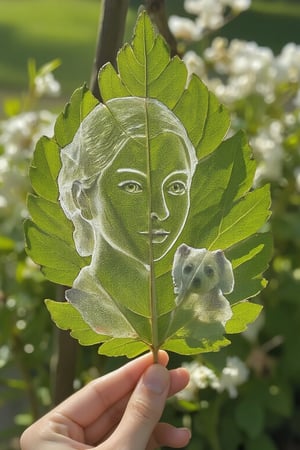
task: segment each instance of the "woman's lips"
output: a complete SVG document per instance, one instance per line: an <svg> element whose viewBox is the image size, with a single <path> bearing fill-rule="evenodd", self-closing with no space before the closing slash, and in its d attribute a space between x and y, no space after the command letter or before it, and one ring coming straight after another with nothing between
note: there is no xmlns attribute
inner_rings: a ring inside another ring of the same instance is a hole
<svg viewBox="0 0 300 450"><path fill-rule="evenodd" d="M152 232L144 231L139 232L139 234L146 235L144 236L149 237L151 234L152 239L152 243L163 243L168 237L170 233L170 232L167 231L163 229L157 229L159 230L154 229L150 231Z"/></svg>

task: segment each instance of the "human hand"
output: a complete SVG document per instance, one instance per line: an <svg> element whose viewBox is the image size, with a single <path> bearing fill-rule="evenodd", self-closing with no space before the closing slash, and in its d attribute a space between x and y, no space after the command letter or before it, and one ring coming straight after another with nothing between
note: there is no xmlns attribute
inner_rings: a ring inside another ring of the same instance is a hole
<svg viewBox="0 0 300 450"><path fill-rule="evenodd" d="M153 364L152 354L145 355L134 360L117 370L93 381L66 400L32 425L23 434L20 441L22 450L85 450L89 449L100 450L152 450L161 446L167 446L175 448L186 446L190 438L190 431L184 428L177 428L167 423L158 423L164 408L167 397L172 395L185 387L189 378L188 372L184 369L180 368L168 371L165 367L168 361L168 356L165 352L159 351L159 364Z"/></svg>

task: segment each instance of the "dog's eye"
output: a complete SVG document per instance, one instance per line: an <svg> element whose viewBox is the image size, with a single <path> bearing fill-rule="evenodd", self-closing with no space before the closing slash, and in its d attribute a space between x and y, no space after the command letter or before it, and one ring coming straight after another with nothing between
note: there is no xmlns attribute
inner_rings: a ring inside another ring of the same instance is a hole
<svg viewBox="0 0 300 450"><path fill-rule="evenodd" d="M212 278L215 272L212 266L210 265L206 265L204 268L204 273L210 278Z"/></svg>
<svg viewBox="0 0 300 450"><path fill-rule="evenodd" d="M194 267L194 265L193 264L190 264L186 265L183 269L183 273L187 274L191 273Z"/></svg>

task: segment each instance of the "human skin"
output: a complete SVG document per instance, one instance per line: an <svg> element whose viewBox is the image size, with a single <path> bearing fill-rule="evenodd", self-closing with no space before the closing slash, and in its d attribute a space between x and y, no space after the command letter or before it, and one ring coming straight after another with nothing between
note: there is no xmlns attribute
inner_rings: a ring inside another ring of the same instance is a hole
<svg viewBox="0 0 300 450"><path fill-rule="evenodd" d="M188 372L184 369L180 368L168 371L165 367L168 361L168 356L165 352L159 351L159 364L153 364L153 358L151 354L140 357L117 370L90 383L29 427L20 438L21 450L85 450L89 449L100 450L152 450L161 446L168 446L174 448L181 448L187 445L190 438L190 431L184 428L177 428L167 423L158 423L164 408L167 397L172 395L185 387L189 378Z"/></svg>

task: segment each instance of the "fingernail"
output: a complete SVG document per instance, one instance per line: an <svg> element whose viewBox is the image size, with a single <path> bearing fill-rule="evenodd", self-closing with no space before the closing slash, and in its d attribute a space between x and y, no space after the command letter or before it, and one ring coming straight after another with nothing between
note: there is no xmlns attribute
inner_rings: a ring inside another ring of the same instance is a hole
<svg viewBox="0 0 300 450"><path fill-rule="evenodd" d="M143 385L148 389L155 394L160 395L166 390L169 385L169 374L166 368L158 364L152 364L146 371L143 376L142 381Z"/></svg>
<svg viewBox="0 0 300 450"><path fill-rule="evenodd" d="M190 441L192 434L191 435L191 430L187 428L180 428L177 430L181 431L181 432L186 434L186 440L189 441Z"/></svg>

